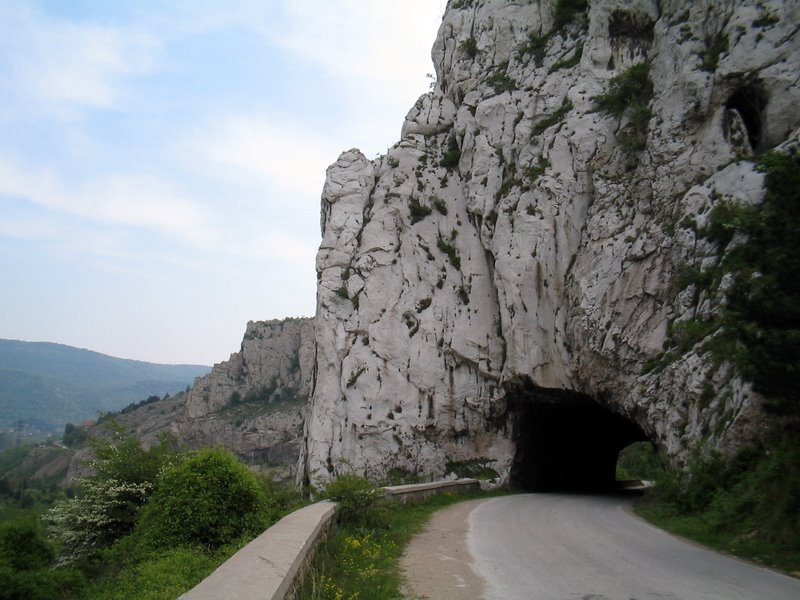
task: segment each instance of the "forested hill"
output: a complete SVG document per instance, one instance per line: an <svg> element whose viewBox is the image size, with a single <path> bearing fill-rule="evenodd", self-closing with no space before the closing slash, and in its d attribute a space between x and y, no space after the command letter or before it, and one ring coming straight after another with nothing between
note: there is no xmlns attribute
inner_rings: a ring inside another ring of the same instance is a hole
<svg viewBox="0 0 800 600"><path fill-rule="evenodd" d="M199 365L165 365L112 357L92 351L53 343L0 340L0 429L22 421L29 427L41 430L63 429L65 423L96 417L99 411L113 411L152 395L174 394L192 384L195 378L208 372L211 367Z"/></svg>

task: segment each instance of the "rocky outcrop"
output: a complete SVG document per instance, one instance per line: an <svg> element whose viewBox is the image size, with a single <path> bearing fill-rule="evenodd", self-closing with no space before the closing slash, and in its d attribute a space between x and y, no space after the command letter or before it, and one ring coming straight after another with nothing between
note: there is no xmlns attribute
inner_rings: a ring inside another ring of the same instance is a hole
<svg viewBox="0 0 800 600"><path fill-rule="evenodd" d="M435 89L421 98L406 116L401 141L373 162L354 149L344 153L328 170L322 198L322 241L317 258L316 374L302 460L304 472L312 481L328 479L342 464L380 477L393 468L440 476L456 463L480 460L493 466L502 482L510 477L524 427L520 403L541 397L558 405L568 394L595 402L623 417L679 463L700 442L724 449L758 434L761 401L726 360L713 359L706 343L714 330L676 340L678 335L720 310L725 286L711 292L679 275L717 265L725 250L701 234L713 207L722 200L757 204L763 196L763 177L749 160L755 153L796 143L800 118L798 3L777 1L592 0L587 9L572 11L562 1L450 0L432 52L437 78Z"/></svg>
<svg viewBox="0 0 800 600"><path fill-rule="evenodd" d="M240 351L232 354L229 360L216 364L208 375L196 379L193 387L189 391L113 415L115 422L147 446L157 443L161 435L168 434L180 447L189 449L222 446L237 454L247 463L267 468L275 476L294 477L299 455L307 404L314 372L314 333L313 318L290 318L283 320L248 322ZM67 481L88 474L86 463L91 457L90 448L77 451L71 461ZM90 430L91 437L107 435L102 422Z"/></svg>
<svg viewBox="0 0 800 600"><path fill-rule="evenodd" d="M313 372L313 320L306 318L248 322L240 351L231 355L229 360L216 364L208 375L196 379L186 401L186 417L191 420L217 411L226 406L246 401L258 401L267 402L284 399L295 399L304 400L309 397Z"/></svg>

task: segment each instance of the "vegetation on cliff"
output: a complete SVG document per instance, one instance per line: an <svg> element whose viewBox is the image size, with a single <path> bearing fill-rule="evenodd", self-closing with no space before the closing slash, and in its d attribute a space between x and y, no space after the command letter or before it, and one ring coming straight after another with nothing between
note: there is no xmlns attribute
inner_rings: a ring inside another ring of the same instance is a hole
<svg viewBox="0 0 800 600"><path fill-rule="evenodd" d="M738 374L763 396L768 417L765 433L730 457L698 447L685 470L670 471L664 459L641 447L623 453L620 464L624 472L658 482L638 508L640 514L663 527L726 551L789 570L800 570L800 384L800 251L796 242L800 227L800 151L792 147L787 153L769 152L759 158L757 169L764 173L765 197L761 204L743 206L720 197L707 224L698 234L718 244L722 257L716 265L700 270L685 269L679 276L678 288L696 285L696 290L725 298L716 317L694 319L671 327L673 347L661 360L664 364L701 343L700 351L709 352L717 365L730 360Z"/></svg>

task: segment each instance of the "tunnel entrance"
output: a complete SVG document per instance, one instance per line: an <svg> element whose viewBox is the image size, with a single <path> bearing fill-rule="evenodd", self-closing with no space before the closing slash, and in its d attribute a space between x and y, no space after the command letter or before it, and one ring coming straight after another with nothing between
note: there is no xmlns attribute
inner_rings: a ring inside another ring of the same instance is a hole
<svg viewBox="0 0 800 600"><path fill-rule="evenodd" d="M614 489L616 465L620 450L634 442L648 439L639 427L624 417L607 409L587 395L571 391L540 388L528 383L514 386L509 395L516 416L514 436L516 451L510 475L512 486L528 491L592 491Z"/></svg>

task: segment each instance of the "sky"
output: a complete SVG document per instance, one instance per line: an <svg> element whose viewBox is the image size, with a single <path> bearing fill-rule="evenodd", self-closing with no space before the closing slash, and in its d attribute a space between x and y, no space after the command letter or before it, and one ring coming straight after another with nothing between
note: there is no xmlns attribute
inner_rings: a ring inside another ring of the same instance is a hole
<svg viewBox="0 0 800 600"><path fill-rule="evenodd" d="M166 363L215 364L239 349L247 321L314 315L316 287L314 260L320 237L320 196L327 167L345 150L356 147L372 159L398 141L403 118L419 96L431 88L431 49L446 0L129 0L0 0L0 338L63 343L125 358Z"/></svg>

